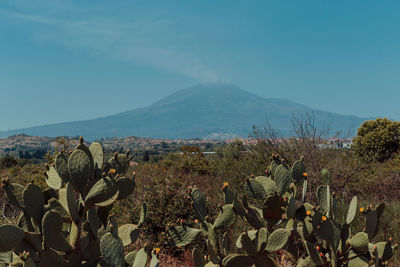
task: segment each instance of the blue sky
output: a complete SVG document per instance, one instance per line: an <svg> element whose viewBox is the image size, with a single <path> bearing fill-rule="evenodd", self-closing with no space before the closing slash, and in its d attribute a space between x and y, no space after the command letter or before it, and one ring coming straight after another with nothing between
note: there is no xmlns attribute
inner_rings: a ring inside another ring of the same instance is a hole
<svg viewBox="0 0 400 267"><path fill-rule="evenodd" d="M384 116L400 120L399 100L400 96L400 34L399 1L311 1L225 1L221 0L183 1L132 1L0 0L0 126L0 130L4 130L58 122L95 118L148 105L178 90L201 82L229 81L246 90L264 97L283 98L323 110L366 117Z"/></svg>

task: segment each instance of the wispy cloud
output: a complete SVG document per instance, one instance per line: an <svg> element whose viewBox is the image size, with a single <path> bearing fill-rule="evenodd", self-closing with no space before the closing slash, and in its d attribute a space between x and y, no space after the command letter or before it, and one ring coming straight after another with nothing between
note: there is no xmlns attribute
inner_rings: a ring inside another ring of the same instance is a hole
<svg viewBox="0 0 400 267"><path fill-rule="evenodd" d="M24 23L32 23L42 25L47 25L52 27L37 27L40 29L33 32L33 36L37 42L47 42L58 43L69 49L83 49L101 54L112 59L149 65L156 68L162 69L181 74L199 81L214 81L218 80L218 75L214 70L204 65L200 59L190 51L182 47L178 47L173 43L174 38L165 38L169 40L158 40L167 32L171 32L170 28L174 25L174 21L162 19L123 22L114 18L92 18L81 20L77 19L75 20L55 18L50 16L39 15L5 9L0 9L0 17L6 17L8 21L13 20ZM176 33L178 37L187 38L191 35L187 33Z"/></svg>

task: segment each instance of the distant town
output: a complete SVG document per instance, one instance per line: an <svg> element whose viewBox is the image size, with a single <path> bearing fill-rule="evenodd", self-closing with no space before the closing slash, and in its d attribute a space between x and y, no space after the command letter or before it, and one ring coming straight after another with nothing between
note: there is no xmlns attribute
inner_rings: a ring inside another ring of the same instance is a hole
<svg viewBox="0 0 400 267"><path fill-rule="evenodd" d="M116 151L123 152L130 149L135 156L141 158L141 157L148 158L173 152L180 153L183 146L198 146L202 152L206 154L212 154L215 148L232 142L239 141L246 145L251 145L256 143L260 140L252 139L236 138L228 140L189 139L163 139L136 137L127 137L123 138L103 138L97 141L101 143L106 153L112 153ZM59 151L66 148L64 146L74 147L79 141L79 137L47 137L31 136L24 134L20 134L0 139L0 156L10 155L16 158L35 159L43 159L45 155L49 152ZM350 148L354 142L349 138L327 138L316 145L323 150L325 148L340 149ZM286 139L276 139L275 142L282 142Z"/></svg>

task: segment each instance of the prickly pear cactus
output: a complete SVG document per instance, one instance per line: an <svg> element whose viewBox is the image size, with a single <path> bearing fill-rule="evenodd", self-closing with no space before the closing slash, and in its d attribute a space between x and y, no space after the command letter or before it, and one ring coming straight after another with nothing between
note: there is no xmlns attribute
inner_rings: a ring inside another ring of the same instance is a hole
<svg viewBox="0 0 400 267"><path fill-rule="evenodd" d="M207 249L194 248L192 252L195 267L212 266L238 267L253 266L261 267L277 266L385 266L392 256L397 245L393 243L391 239L383 242L375 242L374 238L379 230L379 220L383 213L385 205L381 204L375 207L371 205L358 209L358 202L357 197L353 197L344 222L337 220L336 194L330 190L330 172L325 169L321 171L322 184L318 188L316 194L317 201L315 205L305 202L305 198L307 187L307 177L306 168L302 160L296 161L290 168L274 155L269 172L273 177L262 176L249 178L244 182L244 194L241 202L236 194L228 188L229 183L224 183L222 188L225 205L221 206L218 215L212 223L207 215L205 199L199 188L190 188L189 193L193 201L193 208L196 218L196 229L184 225L173 227L169 232L173 245L182 247L194 243L201 237L205 239L207 245ZM236 247L233 246L229 234L238 220L244 220L254 229L245 231L236 239ZM350 226L356 216L365 216L365 226L364 231L357 233L351 233ZM250 203L263 203L260 209ZM297 191L297 186L303 187L301 191Z"/></svg>
<svg viewBox="0 0 400 267"><path fill-rule="evenodd" d="M130 178L125 176L132 158L129 154L116 154L104 164L104 156L101 144L94 142L88 148L85 144L82 137L80 143L69 156L63 152L56 155L53 167L49 166L45 176L45 180L50 189L44 190L32 183L24 187L18 184L12 183L7 179L2 180L1 185L10 203L19 208L22 212L17 225L4 224L0 226L0 266L11 264L15 266L138 266L145 267L148 262L148 253L143 249L124 256L124 248L137 240L147 213L147 206L143 204L146 210L142 212L139 224L128 224L118 226L113 218L108 215L114 202L118 199L124 199L133 193L135 186L135 177ZM158 266L158 253L151 253L151 266Z"/></svg>

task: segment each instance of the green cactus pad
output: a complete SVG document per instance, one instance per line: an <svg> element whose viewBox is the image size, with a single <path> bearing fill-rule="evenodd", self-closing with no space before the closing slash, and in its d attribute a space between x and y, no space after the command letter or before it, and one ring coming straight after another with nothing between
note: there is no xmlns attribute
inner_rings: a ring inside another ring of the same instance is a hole
<svg viewBox="0 0 400 267"><path fill-rule="evenodd" d="M220 260L215 249L216 248L216 244L214 245L211 244L209 239L208 241L207 239L207 249L209 256L210 259L212 263L218 264L220 261Z"/></svg>
<svg viewBox="0 0 400 267"><path fill-rule="evenodd" d="M20 228L13 225L7 224L5 224L0 226L0 252L7 252L12 250L16 248L24 238L24 230Z"/></svg>
<svg viewBox="0 0 400 267"><path fill-rule="evenodd" d="M139 227L143 225L147 217L147 216L148 211L147 204L145 201L143 204L142 202L142 207L141 209L139 221L138 225Z"/></svg>
<svg viewBox="0 0 400 267"><path fill-rule="evenodd" d="M270 194L274 193L277 189L275 181L273 181L270 177L262 176L258 176L254 178L254 180L260 183L263 187L267 196Z"/></svg>
<svg viewBox="0 0 400 267"><path fill-rule="evenodd" d="M117 174L123 175L126 173L129 167L132 157L128 155L122 154L118 154L113 157L106 163L104 167L104 170L107 174L110 169L115 169Z"/></svg>
<svg viewBox="0 0 400 267"><path fill-rule="evenodd" d="M241 244L241 248L246 251L247 254L251 256L257 256L258 253L256 245L254 244L252 239L249 237L247 233L242 233L239 237L239 241Z"/></svg>
<svg viewBox="0 0 400 267"><path fill-rule="evenodd" d="M304 203L306 198L307 191L308 181L306 180L303 181L302 194L302 203Z"/></svg>
<svg viewBox="0 0 400 267"><path fill-rule="evenodd" d="M266 246L265 250L269 252L273 252L281 249L287 244L290 234L290 233L288 230L284 229L280 228L282 229L278 229L271 233L271 234L268 238L267 246Z"/></svg>
<svg viewBox="0 0 400 267"><path fill-rule="evenodd" d="M194 262L195 267L204 267L205 263L203 255L198 248L194 248L192 251L193 262Z"/></svg>
<svg viewBox="0 0 400 267"><path fill-rule="evenodd" d="M242 203L238 200L236 193L235 194L233 204L233 206L235 210L235 211L239 216L244 217L246 216L246 212L244 208Z"/></svg>
<svg viewBox="0 0 400 267"><path fill-rule="evenodd" d="M257 247L257 251L263 251L265 248L267 244L268 238L268 232L266 228L260 228L257 233L257 238L256 236L257 243L256 241Z"/></svg>
<svg viewBox="0 0 400 267"><path fill-rule="evenodd" d="M80 239L79 234L80 234L79 230L79 226L74 222L72 222L69 231L69 243L74 247L75 247L77 243Z"/></svg>
<svg viewBox="0 0 400 267"><path fill-rule="evenodd" d="M103 149L101 145L97 142L93 142L89 147L89 152L90 150L92 157L93 155L94 167L96 169L103 170L104 154Z"/></svg>
<svg viewBox="0 0 400 267"><path fill-rule="evenodd" d="M7 252L1 252L0 255L0 266L2 267L6 267L7 265L5 264L8 264L12 263L13 259L13 255L11 251Z"/></svg>
<svg viewBox="0 0 400 267"><path fill-rule="evenodd" d="M202 221L204 220L206 215L207 215L206 203L205 198L203 194L200 189L196 188L193 188L190 194L193 201L193 207L196 218L197 218Z"/></svg>
<svg viewBox="0 0 400 267"><path fill-rule="evenodd" d="M320 255L320 252L317 251L316 246L312 243L306 240L305 241L305 245L307 252L310 257L312 261L315 265L319 266L323 265L323 262Z"/></svg>
<svg viewBox="0 0 400 267"><path fill-rule="evenodd" d="M326 221L321 221L320 219L320 223L318 225L318 229L316 229L315 234L320 238L328 241L333 242L335 233L334 228L332 221L328 218L327 217ZM314 222L314 217L313 219L313 224Z"/></svg>
<svg viewBox="0 0 400 267"><path fill-rule="evenodd" d="M91 261L101 256L100 253L100 244L99 240L91 240L84 251L82 251L82 259L86 261Z"/></svg>
<svg viewBox="0 0 400 267"><path fill-rule="evenodd" d="M349 224L354 220L357 210L357 196L354 196L351 201L349 207L346 220L346 223Z"/></svg>
<svg viewBox="0 0 400 267"><path fill-rule="evenodd" d="M217 246L217 244L219 241L218 234L215 228L210 223L203 221L201 221L200 224L200 229L203 234L203 235L207 236L208 240L211 244L213 246Z"/></svg>
<svg viewBox="0 0 400 267"><path fill-rule="evenodd" d="M235 199L235 193L227 188L225 188L224 191L224 203L227 204L233 204L233 203Z"/></svg>
<svg viewBox="0 0 400 267"><path fill-rule="evenodd" d="M26 232L25 233L24 241L30 245L36 252L41 253L42 253L43 249L42 248L42 237L40 233L36 233Z"/></svg>
<svg viewBox="0 0 400 267"><path fill-rule="evenodd" d="M393 250L391 245L390 242L379 242L375 244L376 246L376 251L379 259L383 261L386 261L390 259L393 255Z"/></svg>
<svg viewBox="0 0 400 267"><path fill-rule="evenodd" d="M114 202L115 201L117 197L113 197L119 193L119 188L117 182L112 178L108 177L104 177L100 179L93 185L93 186L88 193L85 200L85 204L86 206L90 206L94 204L99 204L107 201L114 198ZM109 203L110 204L113 202Z"/></svg>
<svg viewBox="0 0 400 267"><path fill-rule="evenodd" d="M329 212L329 209L326 209L330 207L331 198L330 197L330 191L328 186L326 185L322 185L317 188L316 196L319 204L319 205L323 210L325 212Z"/></svg>
<svg viewBox="0 0 400 267"><path fill-rule="evenodd" d="M75 194L73 190L73 187L71 183L67 183L66 188L65 194L67 205L67 209L70 214L73 221L77 223L79 222L80 218L79 213L79 209L76 198L75 199ZM60 201L62 197L61 189L59 192L60 196ZM59 202L64 206L62 201Z"/></svg>
<svg viewBox="0 0 400 267"><path fill-rule="evenodd" d="M118 200L124 199L126 198L133 193L135 186L135 180L127 177L120 177L117 181L117 183L119 190Z"/></svg>
<svg viewBox="0 0 400 267"><path fill-rule="evenodd" d="M65 183L69 182L70 180L70 178L68 168L68 157L63 153L58 153L55 158L54 166L59 176L63 181Z"/></svg>
<svg viewBox="0 0 400 267"><path fill-rule="evenodd" d="M50 167L50 168L46 173L45 180L48 186L53 189L58 190L63 186L63 182L61 178L57 172L54 167Z"/></svg>
<svg viewBox="0 0 400 267"><path fill-rule="evenodd" d="M93 169L92 164L88 155L84 151L80 150L74 150L71 154L68 160L68 168L71 182L75 189L81 193L84 193L85 191L88 179L93 176Z"/></svg>
<svg viewBox="0 0 400 267"><path fill-rule="evenodd" d="M354 256L357 256L353 253L349 253L349 257L355 257L350 260L348 262L347 267L370 267L369 261L368 258L367 258L363 256L356 257Z"/></svg>
<svg viewBox="0 0 400 267"><path fill-rule="evenodd" d="M301 182L304 179L303 174L306 170L306 168L304 164L301 160L297 160L299 161L295 161L295 162L292 166L291 171L291 175L293 179L296 183L297 184Z"/></svg>
<svg viewBox="0 0 400 267"><path fill-rule="evenodd" d="M259 229L265 226L266 224L264 220L262 218L263 214L262 210L261 213L257 208L250 206L244 204L244 205L246 208L246 214L245 216L246 220L250 225L256 229ZM245 198L243 198L243 203L245 203Z"/></svg>
<svg viewBox="0 0 400 267"><path fill-rule="evenodd" d="M33 247L23 240L14 250L13 252L17 255L19 255L25 252L25 253L28 252L29 254L29 258L33 259L35 261L40 261L40 257L39 256ZM1 264L1 260L0 258L0 262ZM37 266L35 265L34 265L35 267ZM40 244L41 246L41 241Z"/></svg>
<svg viewBox="0 0 400 267"><path fill-rule="evenodd" d="M159 267L159 264L158 255L153 251L151 255L151 261L149 267ZM143 267L147 266L145 265L143 265Z"/></svg>
<svg viewBox="0 0 400 267"><path fill-rule="evenodd" d="M127 246L132 243L135 242L138 237L139 237L140 231L137 226L138 225L132 224L125 224L119 227L118 228L118 235L122 241L123 245L123 246Z"/></svg>
<svg viewBox="0 0 400 267"><path fill-rule="evenodd" d="M366 215L365 229L369 239L370 240L377 234L378 230L378 220L377 211L375 210L370 210Z"/></svg>
<svg viewBox="0 0 400 267"><path fill-rule="evenodd" d="M331 173L328 171L330 170L324 169L321 171L321 175L322 179L327 186L330 183L331 179Z"/></svg>
<svg viewBox="0 0 400 267"><path fill-rule="evenodd" d="M281 195L288 191L289 188L292 181L291 175L289 169L288 171L287 167L282 164L276 168L275 173L275 175L274 173L277 188L277 192Z"/></svg>
<svg viewBox="0 0 400 267"><path fill-rule="evenodd" d="M87 215L87 220L88 220L91 232L95 238L98 238L98 231L101 227L102 226L101 222L99 218L95 207L92 207L88 210Z"/></svg>
<svg viewBox="0 0 400 267"><path fill-rule="evenodd" d="M42 225L42 229L44 246L53 248L60 251L70 251L73 249L67 240L66 240L61 231L62 229L63 220L60 214L54 211L49 211L43 216Z"/></svg>
<svg viewBox="0 0 400 267"><path fill-rule="evenodd" d="M138 251L137 251L134 262L133 261L132 267L145 267L147 263L148 259L148 258L147 254L144 248L143 248Z"/></svg>
<svg viewBox="0 0 400 267"><path fill-rule="evenodd" d="M13 205L21 209L25 208L24 207L23 194L24 189L25 191L25 187L15 183L9 183L5 188L5 192L8 199Z"/></svg>
<svg viewBox="0 0 400 267"><path fill-rule="evenodd" d="M262 184L257 181L253 178L249 179L248 179L244 185L244 188L247 195L256 199L260 199L261 200L265 199L267 195L265 190Z"/></svg>
<svg viewBox="0 0 400 267"><path fill-rule="evenodd" d="M168 231L169 235L171 236L173 245L179 247L177 246L183 247L189 244L194 241L197 237L201 230L184 226L178 226L173 228Z"/></svg>
<svg viewBox="0 0 400 267"><path fill-rule="evenodd" d="M110 233L106 233L102 238L100 242L100 250L104 260L109 264L113 266L124 266L125 261L124 258L124 249L123 244L120 238L119 237L115 237L114 235Z"/></svg>
<svg viewBox="0 0 400 267"><path fill-rule="evenodd" d="M367 233L363 232L359 232L349 240L350 245L356 250L360 252L364 253L368 251L368 244L369 242Z"/></svg>
<svg viewBox="0 0 400 267"><path fill-rule="evenodd" d="M133 251L129 252L128 254L126 254L124 259L126 264L126 265L131 266L132 266L135 260L135 259L137 252L138 251Z"/></svg>
<svg viewBox="0 0 400 267"><path fill-rule="evenodd" d="M296 209L295 199L292 195L289 199L289 202L288 202L286 214L287 214L287 218L290 219L295 217Z"/></svg>
<svg viewBox="0 0 400 267"><path fill-rule="evenodd" d="M257 238L258 230L249 230L248 229L247 234L251 240L255 240ZM242 248L241 236L242 234L246 234L246 232L243 232L237 239L235 245L236 243L236 247L240 249Z"/></svg>
<svg viewBox="0 0 400 267"><path fill-rule="evenodd" d="M40 258L40 266L66 266L67 264L67 262L63 259L64 258L60 255L55 251L51 249L49 249L44 251Z"/></svg>
<svg viewBox="0 0 400 267"><path fill-rule="evenodd" d="M32 183L30 183L26 188L23 193L23 197L25 209L31 218L33 218L36 223L42 222L41 221L41 219L43 215L44 207L45 202L43 193L41 188L38 186Z"/></svg>
<svg viewBox="0 0 400 267"><path fill-rule="evenodd" d="M31 232L35 232L36 229L35 228L32 223L31 218L27 213L23 212L19 217L18 219L17 226L24 230L25 231Z"/></svg>
<svg viewBox="0 0 400 267"><path fill-rule="evenodd" d="M222 207L217 218L214 223L213 227L217 229L220 228L226 228L230 227L236 222L237 216L236 212L234 211L233 204L229 204Z"/></svg>
<svg viewBox="0 0 400 267"><path fill-rule="evenodd" d="M80 150L86 153L89 158L90 166L91 171L92 169L91 175L95 174L94 173L94 159L92 154L89 148L84 144L83 143L83 139L80 139L81 143L75 148L75 152L76 150ZM90 178L93 176L88 177Z"/></svg>
<svg viewBox="0 0 400 267"><path fill-rule="evenodd" d="M376 208L378 218L380 218L384 211L385 207L385 203L380 203Z"/></svg>
<svg viewBox="0 0 400 267"><path fill-rule="evenodd" d="M304 267L315 266L315 264L313 264L313 262L310 256L309 256L305 258L299 258L298 262L297 263L296 267Z"/></svg>
<svg viewBox="0 0 400 267"><path fill-rule="evenodd" d="M57 199L53 198L49 200L47 205L45 205L44 209L44 213L45 213L50 210L55 211L59 213L63 219L63 220L65 223L69 223L71 219L70 216L69 212L63 207Z"/></svg>
<svg viewBox="0 0 400 267"><path fill-rule="evenodd" d="M223 251L225 254L230 250L231 244L231 240L228 233L226 231L223 235L222 240L222 247Z"/></svg>
<svg viewBox="0 0 400 267"><path fill-rule="evenodd" d="M243 267L252 266L256 261L256 259L254 257L243 254L230 254L232 255L228 255L223 261L223 266L226 267Z"/></svg>
<svg viewBox="0 0 400 267"><path fill-rule="evenodd" d="M58 199L59 197L57 191L52 188L49 187L49 188L44 189L43 192L44 197L45 201L46 205L50 199L53 198Z"/></svg>
<svg viewBox="0 0 400 267"><path fill-rule="evenodd" d="M281 160L280 160L277 158L273 158L273 159L270 164L269 168L271 172L272 176L275 176L275 172L277 167L282 164Z"/></svg>

